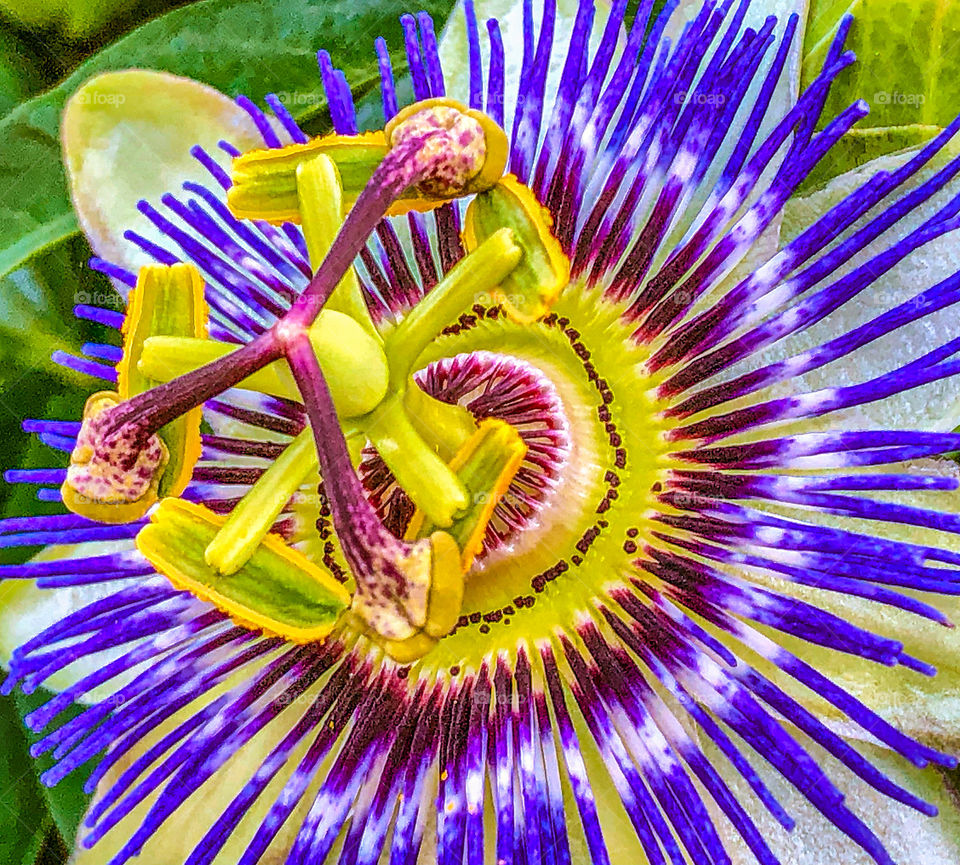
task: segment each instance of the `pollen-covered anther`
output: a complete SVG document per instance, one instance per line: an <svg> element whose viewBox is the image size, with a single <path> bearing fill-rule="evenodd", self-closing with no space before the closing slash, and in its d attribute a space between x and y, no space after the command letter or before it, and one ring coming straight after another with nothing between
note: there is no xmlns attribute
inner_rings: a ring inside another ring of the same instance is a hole
<svg viewBox="0 0 960 865"><path fill-rule="evenodd" d="M467 250L472 252L495 233L509 227L516 244L524 252L520 262L490 294L512 320L528 324L546 314L570 281L570 261L553 231L553 219L549 210L541 204L531 189L511 174L502 178L493 186L475 197L467 211L464 224L463 239Z"/></svg>
<svg viewBox="0 0 960 865"><path fill-rule="evenodd" d="M486 158L486 144L482 126L474 119L448 106L437 106L420 111L394 128L391 144L395 145L410 139L422 139L423 143L416 157L430 173L418 184L426 191L442 196L454 195L465 187L480 171Z"/></svg>
<svg viewBox="0 0 960 865"><path fill-rule="evenodd" d="M414 156L424 173L416 186L424 195L448 198L481 191L495 184L502 174L506 163L507 143L504 131L485 115L449 99L429 99L414 104L401 111L386 127L385 132L391 150L410 141L420 142Z"/></svg>
<svg viewBox="0 0 960 865"><path fill-rule="evenodd" d="M460 549L451 536L444 532L435 532L429 537L410 543L386 536L370 548L364 573L357 575L357 588L353 597L352 612L361 620L371 637L381 644L389 655L400 662L415 660L428 652L438 640L449 633L457 622L463 600L463 574Z"/></svg>
<svg viewBox="0 0 960 865"><path fill-rule="evenodd" d="M168 462L168 450L158 435L150 435L143 444L135 429L125 426L108 436L110 410L120 403L119 395L112 392L100 392L89 397L84 410L84 418L62 490L63 501L70 510L82 516L104 523L127 523L141 518L157 499L159 482Z"/></svg>

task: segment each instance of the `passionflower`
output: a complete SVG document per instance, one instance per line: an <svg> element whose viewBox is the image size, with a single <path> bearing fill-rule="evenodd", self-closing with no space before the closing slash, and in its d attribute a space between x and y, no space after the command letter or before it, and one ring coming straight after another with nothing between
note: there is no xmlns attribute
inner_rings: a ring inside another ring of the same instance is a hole
<svg viewBox="0 0 960 865"><path fill-rule="evenodd" d="M311 140L275 97L271 114L238 99L263 141L243 152L223 142L227 168L202 146L192 151L211 179L138 206L154 232L126 231L130 248L154 261L132 270L123 255L91 262L131 295L126 313L85 305L76 314L119 329L118 341L60 361L105 380L80 419L27 421L27 429L70 457L70 467L8 472L66 506L66 513L5 522L5 545L59 544L33 562L3 567L3 578L97 594L15 650L5 688L61 683L60 692L26 719L53 760L46 783L87 767L94 800L79 841L102 863L121 865L146 852L166 863L678 863L777 862L795 793L849 838L841 861L895 861L844 790L851 784L927 816L937 813L895 766L957 766L924 730L903 730L866 702L863 682L918 681L935 673L936 637L960 584L956 470L942 457L960 449L960 434L870 421L875 408L956 374L958 341L950 332L917 347L913 327L960 300L956 272L878 310L862 301L909 256L956 228L960 199L940 196L960 168L943 154L960 120L926 146L841 189L809 223L777 243L786 202L822 156L868 109L858 102L836 118L819 118L831 82L854 58L843 50L846 18L811 85L781 112L775 100L797 31L797 17L744 28L747 5L705 3L680 29L645 1L626 33L621 2L596 26L593 3L582 1L568 30L548 0L540 18L524 3L521 58L508 57L496 19L482 41L473 5L466 3L467 101L450 99L430 18L404 18L413 102L404 108L381 40L383 126L360 134L347 80L319 55L334 132ZM888 366L857 380L857 357L881 347ZM906 621L922 639L924 657L905 643Z"/></svg>

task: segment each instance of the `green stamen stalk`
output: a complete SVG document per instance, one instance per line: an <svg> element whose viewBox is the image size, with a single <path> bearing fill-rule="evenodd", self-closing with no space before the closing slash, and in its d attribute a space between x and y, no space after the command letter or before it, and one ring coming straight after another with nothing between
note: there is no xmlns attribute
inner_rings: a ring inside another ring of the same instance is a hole
<svg viewBox="0 0 960 865"><path fill-rule="evenodd" d="M394 474L398 483L417 506L422 508L438 526L449 526L456 516L468 506L469 499L466 489L444 460L425 442L411 422L400 397L392 396L385 400L363 420L363 429L381 457Z"/></svg>
<svg viewBox="0 0 960 865"><path fill-rule="evenodd" d="M386 351L390 359L391 388L401 389L405 386L418 358L423 351L460 313L471 308L481 295L487 294L516 268L523 254L519 246L514 243L513 232L505 228L493 234L471 253L461 260L427 296L413 309L386 339Z"/></svg>
<svg viewBox="0 0 960 865"><path fill-rule="evenodd" d="M324 260L344 220L343 191L337 166L329 156L321 153L298 167L296 173L298 198L301 221L310 261L315 267ZM325 309L339 311L350 316L379 341L381 337L373 323L354 269L350 267L327 301Z"/></svg>
<svg viewBox="0 0 960 865"><path fill-rule="evenodd" d="M230 513L225 523L205 551L204 557L207 564L224 576L234 574L248 561L269 531L284 506L299 488L313 476L318 481L318 464L311 431L307 429L299 434L266 471Z"/></svg>

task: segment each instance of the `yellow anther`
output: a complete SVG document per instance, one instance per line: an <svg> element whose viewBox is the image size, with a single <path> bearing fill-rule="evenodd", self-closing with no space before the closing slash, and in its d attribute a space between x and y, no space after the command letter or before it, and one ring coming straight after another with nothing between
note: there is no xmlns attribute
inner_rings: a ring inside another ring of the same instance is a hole
<svg viewBox="0 0 960 865"><path fill-rule="evenodd" d="M171 266L147 265L140 270L136 286L131 293L122 329L124 339L122 359L118 365L118 390L120 398L124 400L157 386L162 381L144 373L139 367L146 341L151 337L198 338L206 336L208 312L204 297L204 281L196 267L188 264L175 264ZM169 453L169 462L160 481L158 492L160 497L180 494L189 481L201 451L200 427L202 420L202 409L198 406L162 427L158 433Z"/></svg>
<svg viewBox="0 0 960 865"><path fill-rule="evenodd" d="M174 586L210 603L240 624L299 643L321 642L333 631L340 617L350 604L350 594L333 576L287 545L277 535L267 535L239 571L224 577L206 563L203 553L227 519L204 507L178 499L166 498L151 516L151 522L141 530L136 539L137 548Z"/></svg>
<svg viewBox="0 0 960 865"><path fill-rule="evenodd" d="M468 251L474 250L486 239L504 227L512 229L514 242L523 250L523 259L491 294L495 302L502 304L507 314L516 321L528 323L544 315L570 281L570 262L552 231L553 220L549 211L539 203L532 191L513 175L507 175L489 190L476 196L467 211L463 234L464 243Z"/></svg>
<svg viewBox="0 0 960 865"><path fill-rule="evenodd" d="M388 151L385 135L379 131L353 136L329 135L316 138L304 144L293 144L282 148L253 150L238 157L233 161L232 176L233 183L227 194L228 206L238 218L261 219L276 224L301 221L297 181L297 168L322 153L330 158L337 166L344 192L344 200L350 207Z"/></svg>

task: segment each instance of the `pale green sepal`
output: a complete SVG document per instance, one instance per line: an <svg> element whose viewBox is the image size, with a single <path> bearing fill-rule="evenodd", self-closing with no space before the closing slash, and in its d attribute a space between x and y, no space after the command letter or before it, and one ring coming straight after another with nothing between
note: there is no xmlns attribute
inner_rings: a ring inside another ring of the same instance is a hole
<svg viewBox="0 0 960 865"><path fill-rule="evenodd" d="M767 633L778 643L861 701L910 737L952 754L960 750L960 627L950 627L886 605L855 597L792 584L756 571L747 577L785 595L795 596L832 613L852 625L903 643L905 652L937 668L937 676L930 677L899 666L887 666L819 646L778 633ZM848 519L818 511L777 508L778 512L799 520L923 546L937 547L960 553L960 537L924 527ZM848 737L869 738L868 732L853 724L819 696L763 662L759 669L816 713L840 725L838 729ZM952 514L960 514L960 493L953 491L902 491L871 494L873 498L909 507L926 508ZM944 476L960 480L960 469L952 460L917 460L902 467L903 474ZM954 624L960 623L960 597L918 592L918 597L941 611Z"/></svg>
<svg viewBox="0 0 960 865"><path fill-rule="evenodd" d="M0 584L0 662L6 668L13 651L67 616L128 586L136 584L137 578L126 581L86 585L63 588L38 588L34 580L8 580ZM73 545L54 545L46 547L30 560L36 562L65 560L124 553L135 556L136 552L130 540L89 542ZM47 689L58 692L95 673L102 667L103 657L96 655L82 657L67 667L56 672L43 683ZM78 698L78 703L94 703L104 699L116 690L118 681L126 682L126 677L89 690Z"/></svg>
<svg viewBox="0 0 960 865"><path fill-rule="evenodd" d="M770 363L841 336L926 291L960 270L960 247L954 230L918 248L902 261L880 275L856 297L809 328L779 341L734 370ZM956 331L956 307L948 307L897 329L834 362L784 383L783 388L795 393L860 383L903 366L948 340ZM934 382L807 423L809 427L842 425L847 428L953 430L960 422L956 380L949 378ZM913 150L877 158L860 168L833 179L824 189L790 200L784 211L783 235L785 243L821 219L829 209L881 171L894 172L918 152ZM960 192L960 179L955 178L928 201L907 214L849 262L837 268L829 277L834 282L916 230ZM953 142L894 194L905 195L930 179L949 160L960 155L960 143ZM845 237L877 216L890 203L888 198L858 221Z"/></svg>
<svg viewBox="0 0 960 865"><path fill-rule="evenodd" d="M312 702L327 684L328 676L324 676L233 754L192 796L188 797L145 843L134 861L139 865L169 865L186 862L206 834L216 828L221 815L274 751L285 741L302 717L303 707ZM246 666L219 686L209 689L164 721L146 730L105 776L98 787L96 796L103 796L136 761L146 755L181 725L187 723L235 687L240 686L263 674L264 668L286 649L282 645L278 650ZM313 741L309 735L290 751L289 758L265 787L262 793L213 859L210 865L235 865L240 861L273 804L278 798ZM163 791L162 787L148 795L91 850L76 845L69 865L103 865L114 857L140 826ZM283 865L320 786L323 782L338 751L334 749L328 759L320 763L316 777L297 806L272 840L260 865ZM82 827L77 839L81 842L84 834Z"/></svg>
<svg viewBox="0 0 960 865"><path fill-rule="evenodd" d="M844 797L844 803L874 833L890 855L890 860L903 865L953 865L960 860L960 812L955 794L951 792L945 776L933 767L919 770L898 755L875 745L853 743L866 760L894 783L938 807L938 816L931 818L884 795L849 771L827 752L807 740L797 729L788 728L810 752L816 766L827 774ZM796 822L796 827L788 833L760 803L736 770L710 741L700 736L708 761L717 768L738 803L744 806L778 861L790 865L874 865L876 861L826 818L803 795L767 763L750 752L750 761L771 793ZM755 865L757 859L711 799L705 799L734 865Z"/></svg>

